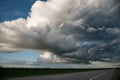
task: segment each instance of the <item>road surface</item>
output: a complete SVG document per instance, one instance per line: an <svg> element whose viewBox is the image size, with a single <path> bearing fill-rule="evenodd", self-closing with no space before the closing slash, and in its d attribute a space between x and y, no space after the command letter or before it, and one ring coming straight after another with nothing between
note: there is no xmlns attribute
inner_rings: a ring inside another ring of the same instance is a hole
<svg viewBox="0 0 120 80"><path fill-rule="evenodd" d="M3 80L112 80L113 74L114 69L110 69L112 70L100 70L85 72L81 72L73 73L59 74L53 75L41 76L29 77L19 78L5 79Z"/></svg>

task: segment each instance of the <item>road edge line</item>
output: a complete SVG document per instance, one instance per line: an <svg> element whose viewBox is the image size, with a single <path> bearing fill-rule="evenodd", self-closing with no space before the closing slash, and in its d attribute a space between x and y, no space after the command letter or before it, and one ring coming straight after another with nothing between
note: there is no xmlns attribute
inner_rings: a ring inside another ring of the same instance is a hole
<svg viewBox="0 0 120 80"><path fill-rule="evenodd" d="M110 71L105 71L107 72L102 73L91 78L88 80L93 80L103 75L104 74L108 73Z"/></svg>

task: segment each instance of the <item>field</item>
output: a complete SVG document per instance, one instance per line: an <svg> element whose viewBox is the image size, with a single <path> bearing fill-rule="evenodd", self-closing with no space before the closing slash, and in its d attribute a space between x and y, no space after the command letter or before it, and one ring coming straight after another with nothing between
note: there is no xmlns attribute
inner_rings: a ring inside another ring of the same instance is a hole
<svg viewBox="0 0 120 80"><path fill-rule="evenodd" d="M115 69L114 73L113 80L120 80L120 67L119 69Z"/></svg>
<svg viewBox="0 0 120 80"><path fill-rule="evenodd" d="M80 72L86 71L97 70L102 70L100 69L38 69L30 68L32 69L28 68L0 68L0 78L6 78L19 77L32 76L38 76L45 75L56 74L67 73Z"/></svg>

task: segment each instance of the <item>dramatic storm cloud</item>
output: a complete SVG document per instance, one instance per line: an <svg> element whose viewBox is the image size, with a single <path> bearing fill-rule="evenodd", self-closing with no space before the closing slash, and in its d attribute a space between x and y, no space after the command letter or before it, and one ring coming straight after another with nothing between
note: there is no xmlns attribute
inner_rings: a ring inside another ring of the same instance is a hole
<svg viewBox="0 0 120 80"><path fill-rule="evenodd" d="M14 52L29 49L41 51L43 54L40 55L40 59L37 60L44 61L60 62L81 63L88 63L91 61L105 61L110 62L115 61L119 62L120 60L120 29L120 1L118 0L48 0L46 1L36 1L33 5L27 19L20 18L16 20L11 21L7 21L0 23L0 52Z"/></svg>

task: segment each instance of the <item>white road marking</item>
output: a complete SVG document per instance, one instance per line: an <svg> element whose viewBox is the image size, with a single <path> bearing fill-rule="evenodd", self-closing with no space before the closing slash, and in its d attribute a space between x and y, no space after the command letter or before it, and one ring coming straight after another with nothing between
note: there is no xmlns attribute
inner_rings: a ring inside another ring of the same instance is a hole
<svg viewBox="0 0 120 80"><path fill-rule="evenodd" d="M103 73L93 77L88 80L93 80L109 72L110 71L107 71Z"/></svg>

